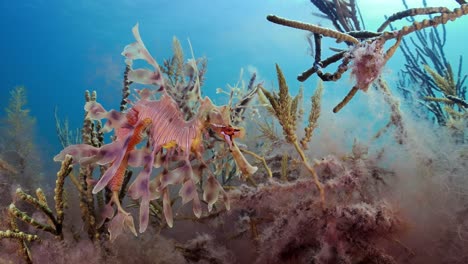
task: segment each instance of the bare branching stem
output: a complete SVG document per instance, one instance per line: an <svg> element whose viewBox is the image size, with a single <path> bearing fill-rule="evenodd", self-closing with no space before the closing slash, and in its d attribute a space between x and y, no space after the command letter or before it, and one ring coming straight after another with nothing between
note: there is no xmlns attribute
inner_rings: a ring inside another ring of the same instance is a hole
<svg viewBox="0 0 468 264"><path fill-rule="evenodd" d="M303 164L312 175L313 177L314 183L316 186L318 190L320 195L321 205L324 210L325 206L325 192L323 187L314 168L310 165L308 160L304 152L300 146L299 145L297 141L296 140L293 144L296 150L299 154Z"/></svg>
<svg viewBox="0 0 468 264"><path fill-rule="evenodd" d="M357 86L353 86L353 87L346 96L338 105L333 108L333 112L336 113L338 112L352 99L359 89Z"/></svg>

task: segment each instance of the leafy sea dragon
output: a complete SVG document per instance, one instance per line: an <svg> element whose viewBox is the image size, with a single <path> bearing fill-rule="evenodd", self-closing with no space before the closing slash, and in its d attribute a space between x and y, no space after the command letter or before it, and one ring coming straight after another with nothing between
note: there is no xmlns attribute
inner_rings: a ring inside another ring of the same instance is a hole
<svg viewBox="0 0 468 264"><path fill-rule="evenodd" d="M143 59L153 67L154 71L146 69L131 69L127 76L130 82L157 86L155 90L144 89L137 91L139 99L135 102L131 102L131 107L125 114L114 110L106 111L98 102L89 102L84 106L88 117L93 120L108 119L102 132L109 132L114 129L116 137L114 141L99 148L84 144L72 145L67 147L54 157L54 161L62 161L66 155L72 155L75 163L83 165L108 165L107 169L93 188L94 195L107 187L112 193L112 198L102 214L107 218L112 219L108 226L112 241L120 233L125 225L136 235L133 218L120 204L119 194L127 167L142 167L141 171L128 189L128 193L134 200L140 200L140 214L139 233L144 232L148 226L150 201L162 197L164 214L168 226L173 227L172 208L168 189L169 185L182 184L179 193L184 204L192 200L193 212L197 217L201 217L202 209L196 186L202 176L192 170L191 159L195 158L204 164L202 157L204 151L203 140L210 130L226 141L238 168L244 177L252 175L258 168L249 164L233 140L244 135L243 128L232 127L230 119L230 108L226 106L215 106L208 97L201 99L198 111L189 121L184 120L183 114L175 101L166 90L166 85L158 64L146 48L140 36L137 25L132 29L136 42L125 47L122 55L126 57L126 62L131 68L134 60ZM208 204L209 212L221 194L226 208L229 209L229 200L226 193L211 171L203 184L203 198ZM150 178L154 167L163 169L154 179ZM146 139L148 143L144 147L138 148L139 143ZM174 168L169 166L173 160L181 166ZM117 208L117 213L114 217L114 203ZM152 99L156 94L160 95L158 100Z"/></svg>

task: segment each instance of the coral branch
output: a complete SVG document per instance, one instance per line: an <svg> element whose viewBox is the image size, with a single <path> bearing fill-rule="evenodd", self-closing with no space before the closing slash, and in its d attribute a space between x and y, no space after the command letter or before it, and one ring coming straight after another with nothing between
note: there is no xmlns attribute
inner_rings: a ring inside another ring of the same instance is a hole
<svg viewBox="0 0 468 264"><path fill-rule="evenodd" d="M59 227L63 224L64 214L64 202L63 198L64 186L65 178L69 175L72 170L72 157L68 155L65 158L61 165L61 167L57 175L57 176L54 199L55 203L55 207L57 215L57 223Z"/></svg>
<svg viewBox="0 0 468 264"><path fill-rule="evenodd" d="M304 30L323 35L324 36L333 38L337 40L338 43L343 41L355 44L359 44L359 40L347 34L341 32L326 28L322 27L316 25L303 23L298 21L290 20L273 15L268 15L267 20L271 22L285 26L294 28Z"/></svg>
<svg viewBox="0 0 468 264"><path fill-rule="evenodd" d="M462 16L468 14L468 4L462 4L459 8L455 8L452 12L446 12L442 14L431 19L425 19L420 22L415 21L412 25L403 27L398 33L399 36L404 36L416 31L420 31L421 30L430 27L434 27L438 25L445 24L449 21L453 21ZM389 40L387 39L395 38L395 35L392 33L383 32L385 33L381 36L385 39Z"/></svg>
<svg viewBox="0 0 468 264"><path fill-rule="evenodd" d="M26 223L32 226L37 229L45 231L56 235L57 234L55 228L49 225L41 223L29 216L24 212L18 209L14 204L10 204L9 208L9 212L17 218Z"/></svg>
<svg viewBox="0 0 468 264"><path fill-rule="evenodd" d="M28 242L39 240L39 238L37 235L27 234L23 232L16 232L9 230L5 231L0 231L0 239L7 238L11 238L20 240L24 240Z"/></svg>
<svg viewBox="0 0 468 264"><path fill-rule="evenodd" d="M359 89L357 86L353 86L353 87L348 93L344 99L336 106L333 108L333 112L336 113L338 112L352 99Z"/></svg>
<svg viewBox="0 0 468 264"><path fill-rule="evenodd" d="M32 205L37 209L45 214L53 224L55 230L58 230L59 223L57 221L54 216L52 211L48 206L47 204L27 194L20 188L19 187L16 191L16 195L21 199L26 202ZM40 194L43 191L39 191Z"/></svg>
<svg viewBox="0 0 468 264"><path fill-rule="evenodd" d="M398 48L404 36L416 31L418 32L428 27L435 27L456 19L468 13L468 4L463 4L451 11L444 7L410 9L393 15L379 27L378 32L373 32L361 30L352 32L349 21L357 22L355 1L336 1L332 2L326 1L312 1L327 17L333 21L335 26L338 31L320 26L287 19L272 15L266 16L269 21L277 24L308 31L314 34L315 46L315 56L313 66L298 76L298 80L304 81L315 72L324 81L335 81L341 78L342 74L347 71L349 62L353 62L351 74L356 78L357 83L339 105L333 109L336 114L355 94L359 88L364 91L381 75L382 69ZM348 46L349 50L344 52L340 50L332 49L338 53L321 62L321 44L320 39L321 35L333 38L338 42L345 41ZM381 32L393 21L410 17L413 22L410 26L405 26L399 30ZM331 62L335 62L341 59L343 60L335 73L323 73L321 68L325 67ZM438 13L442 15L425 19L420 22L414 21L413 16L424 14L425 15ZM384 54L383 49L385 42L397 38L396 43ZM421 53L426 52L430 54L431 50L424 46L424 51L417 51ZM443 43L441 39L436 35L435 42ZM406 58L413 55L405 53ZM441 115L439 106L437 114Z"/></svg>
<svg viewBox="0 0 468 264"><path fill-rule="evenodd" d="M403 19L407 17L412 17L418 15L426 15L438 13L449 13L450 11L448 8L444 7L434 7L426 8L428 7L424 8L413 8L409 9L399 12L396 13L387 18L387 19L377 30L378 32L382 32L389 24L397 20L399 20Z"/></svg>

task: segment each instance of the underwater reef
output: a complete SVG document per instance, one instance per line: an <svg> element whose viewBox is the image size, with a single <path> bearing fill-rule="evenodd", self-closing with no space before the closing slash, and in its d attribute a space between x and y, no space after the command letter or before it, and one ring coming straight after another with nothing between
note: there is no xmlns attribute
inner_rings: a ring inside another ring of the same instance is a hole
<svg viewBox="0 0 468 264"><path fill-rule="evenodd" d="M439 34L438 28L468 14L468 4L460 0L458 8L432 7L409 8L389 16L376 31L366 30L355 1L310 0L323 16L333 22L334 29L270 15L265 18L272 23L310 32L309 42L314 52L313 65L297 77L302 82L315 75L320 79L309 101L304 99L304 86L293 96L280 66L276 64L277 87L269 88L254 74L247 80L217 92L229 96L228 105L218 105L202 93L208 65L206 58L186 58L178 38L173 39L173 57L157 62L140 36L138 24L131 28L135 42L124 47L122 53L125 63L120 108L107 110L98 100L97 92L84 91L84 118L81 130L75 131L56 115L57 135L64 149L52 159L60 165L53 190L43 189L39 180L32 181L40 166L36 158L37 147L31 139L35 119L27 108L26 87L16 87L11 91L0 149L0 263L382 263L468 263L468 105L461 56L456 74L444 53L445 34ZM338 115L359 91L366 93L384 109L386 122L377 129L358 116L351 116L346 123L334 124L329 115ZM324 108L323 95L327 82L339 80L348 70L354 82L345 98L332 109ZM384 66L398 50L402 50L406 62L394 90L384 79ZM334 39L341 48L330 47L334 55L322 59L322 41L325 37ZM370 137L351 138L342 130L372 131ZM401 20L409 21L408 25L398 28L391 23ZM335 63L339 64L335 72L324 72ZM401 104L409 105L409 111L402 110ZM386 50L386 41L394 41Z"/></svg>

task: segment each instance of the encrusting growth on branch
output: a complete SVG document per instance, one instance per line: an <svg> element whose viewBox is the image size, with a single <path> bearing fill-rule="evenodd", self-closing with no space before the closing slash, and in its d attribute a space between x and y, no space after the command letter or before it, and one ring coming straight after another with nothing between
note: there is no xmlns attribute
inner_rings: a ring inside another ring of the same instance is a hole
<svg viewBox="0 0 468 264"><path fill-rule="evenodd" d="M343 33L332 29L322 27L315 25L292 20L290 20L273 15L268 15L267 18L268 21L278 24L294 28L308 31L316 33L324 36L333 38L337 40L338 43L343 41L348 42L355 44L359 44L359 40L355 38L348 34Z"/></svg>
<svg viewBox="0 0 468 264"><path fill-rule="evenodd" d="M97 230L94 212L94 197L92 193L92 187L90 183L93 179L93 169L89 166L80 166L79 172L78 181L82 191L80 193L79 191L81 216L89 237L91 239L95 239L99 234ZM103 137L102 133L99 129L101 125L99 120L93 120L88 116L88 112L85 110L82 131L82 143L96 147L101 147ZM89 103L97 101L97 95L96 91L88 92L90 91L85 91L85 102ZM125 101L126 87L124 83L122 103ZM129 81L124 76L124 82L128 83ZM126 104L121 104L121 107L126 107ZM126 75L128 75L127 71Z"/></svg>
<svg viewBox="0 0 468 264"><path fill-rule="evenodd" d="M16 232L9 230L5 231L0 231L0 239L7 238L17 239L20 240L24 240L28 242L39 240L39 238L37 235L27 234L23 232Z"/></svg>
<svg viewBox="0 0 468 264"><path fill-rule="evenodd" d="M54 199L55 205L56 217L51 208L48 206L46 197L41 188L36 189L36 198L26 193L20 187L16 191L16 195L19 199L31 205L44 214L47 218L48 223L44 223L30 216L25 212L19 209L13 202L8 209L10 219L10 229L5 231L0 231L0 239L17 239L20 247L20 252L24 259L28 263L32 263L32 259L27 242L38 241L39 239L38 235L25 233L20 231L16 220L20 220L36 229L45 231L52 234L62 241L63 235L62 229L64 216L64 202L63 198L65 178L69 175L72 169L72 157L68 155L61 164L61 167L57 175Z"/></svg>
<svg viewBox="0 0 468 264"><path fill-rule="evenodd" d="M399 20L403 19L407 17L412 17L418 15L427 15L439 13L449 13L450 11L448 8L444 7L426 7L424 8L413 8L398 12L388 17L386 21L377 29L377 32L381 32L388 26L393 22Z"/></svg>
<svg viewBox="0 0 468 264"><path fill-rule="evenodd" d="M122 92L122 98L120 106L120 110L121 112L127 109L127 99L130 94L130 86L132 83L132 82L128 80L128 75L131 69L132 68L128 65L127 64L124 72L124 76Z"/></svg>
<svg viewBox="0 0 468 264"><path fill-rule="evenodd" d="M64 200L63 202L64 186L65 178L71 173L72 169L72 158L71 156L67 156L63 162L59 171L57 174L57 178L56 183L54 199L56 208L57 218L57 222L60 227L63 223L64 217Z"/></svg>
<svg viewBox="0 0 468 264"><path fill-rule="evenodd" d="M51 226L40 222L31 217L24 212L18 209L14 204L10 204L9 209L8 209L11 214L18 219L32 226L37 229L45 231L50 233L55 234L55 229ZM24 200L27 201L29 200Z"/></svg>
<svg viewBox="0 0 468 264"><path fill-rule="evenodd" d="M353 86L352 88L341 102L333 108L333 112L336 113L340 111L354 96L358 91L360 89L356 86Z"/></svg>

